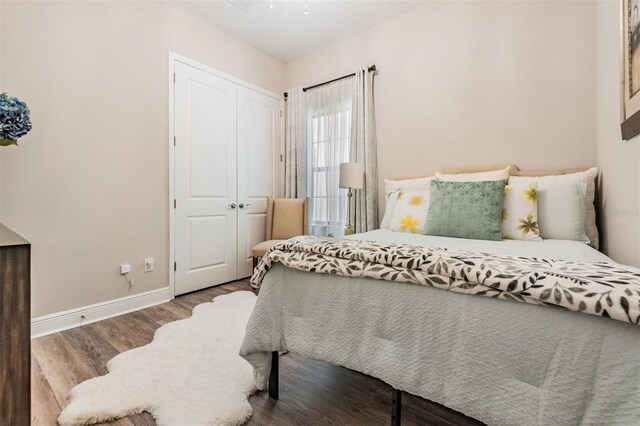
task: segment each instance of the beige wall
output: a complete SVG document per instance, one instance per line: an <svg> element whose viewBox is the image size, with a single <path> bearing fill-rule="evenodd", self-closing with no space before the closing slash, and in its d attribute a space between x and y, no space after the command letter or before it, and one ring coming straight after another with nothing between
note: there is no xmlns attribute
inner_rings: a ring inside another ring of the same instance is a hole
<svg viewBox="0 0 640 426"><path fill-rule="evenodd" d="M640 266L640 220L639 216L640 182L640 136L628 141L621 140L620 125L620 46L619 32L620 18L619 1L600 1L597 6L597 156L601 174L601 219L600 226L604 251L618 262Z"/></svg>
<svg viewBox="0 0 640 426"><path fill-rule="evenodd" d="M208 25L174 4L166 2L3 2L1 6L2 89L26 100L32 110L33 130L21 143L20 148L4 149L2 155L2 221L33 242L33 317L168 286L169 282L168 263L168 54L170 50L275 92L283 91L284 65L271 57ZM118 265L130 261L138 278L132 290L119 274ZM143 274L143 257L155 256L155 272Z"/></svg>
<svg viewBox="0 0 640 426"><path fill-rule="evenodd" d="M449 166L486 165L512 162L523 168L541 168L590 166L596 163L595 130L595 4L575 2L434 2L287 64L286 69L286 87L316 83L351 72L356 66L375 63L379 70L375 84L376 113L378 137L379 172L381 178L429 175L441 168Z"/></svg>
<svg viewBox="0 0 640 426"><path fill-rule="evenodd" d="M0 3L0 88L26 100L33 111L34 130L16 148L3 149L0 161L0 219L33 242L33 315L38 316L167 286L168 282L167 54L171 50L278 93L296 84L312 84L351 72L356 66L377 63L376 86L380 177L427 175L442 167L514 162L523 168L588 166L597 162L602 169L603 203L608 213L603 219L604 247L615 260L640 265L638 204L640 189L638 141L622 142L619 137L617 2L434 2L285 65L209 25L169 2L92 2ZM118 264L132 262L138 280L132 290L118 274ZM155 256L156 272L141 273L143 257Z"/></svg>

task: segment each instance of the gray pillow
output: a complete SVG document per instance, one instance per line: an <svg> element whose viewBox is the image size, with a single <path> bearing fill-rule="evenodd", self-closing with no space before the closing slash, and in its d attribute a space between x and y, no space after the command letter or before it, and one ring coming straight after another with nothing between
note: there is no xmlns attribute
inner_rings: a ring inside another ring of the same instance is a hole
<svg viewBox="0 0 640 426"><path fill-rule="evenodd" d="M507 180L471 182L453 182L432 180L431 185L430 206L425 225L425 234L430 235L487 240L502 240L501 228L504 191Z"/></svg>

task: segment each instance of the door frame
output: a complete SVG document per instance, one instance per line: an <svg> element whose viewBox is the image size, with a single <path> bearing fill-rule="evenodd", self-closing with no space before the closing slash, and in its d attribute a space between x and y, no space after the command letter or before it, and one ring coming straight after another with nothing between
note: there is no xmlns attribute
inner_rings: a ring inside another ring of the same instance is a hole
<svg viewBox="0 0 640 426"><path fill-rule="evenodd" d="M174 149L175 131L175 98L174 94L175 80L175 63L179 62L239 85L261 93L280 101L281 119L280 118L281 138L278 149L274 149L274 156L280 155L278 176L274 176L274 196L278 196L283 193L283 179L284 165L283 161L284 147L284 97L275 93L190 59L169 50L168 61L168 133L169 169L169 202L168 206L169 212L169 283L171 296L175 298L175 273L174 269L175 259L175 228L174 223L175 219L174 210L175 188L175 153ZM271 161L276 162L274 157Z"/></svg>

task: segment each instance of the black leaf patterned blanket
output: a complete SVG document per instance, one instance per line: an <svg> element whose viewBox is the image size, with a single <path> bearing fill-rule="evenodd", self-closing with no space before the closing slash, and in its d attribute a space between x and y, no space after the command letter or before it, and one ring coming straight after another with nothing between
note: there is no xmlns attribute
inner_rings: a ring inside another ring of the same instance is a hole
<svg viewBox="0 0 640 426"><path fill-rule="evenodd" d="M290 239L276 245L265 254L251 278L251 285L258 289L264 277L274 263L280 263L287 267L303 271L354 277L364 277L422 285L452 291L546 306L552 305L593 315L607 317L636 325L640 325L640 269L614 263L593 263L498 255L401 244L362 241L321 237L305 236Z"/></svg>

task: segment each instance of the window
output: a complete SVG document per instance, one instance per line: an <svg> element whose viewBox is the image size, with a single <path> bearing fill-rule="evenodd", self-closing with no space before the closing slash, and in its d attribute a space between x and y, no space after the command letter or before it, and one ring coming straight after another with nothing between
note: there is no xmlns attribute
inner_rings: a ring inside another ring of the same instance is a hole
<svg viewBox="0 0 640 426"><path fill-rule="evenodd" d="M310 232L314 235L328 235L343 236L347 210L346 190L339 189L339 169L341 163L349 162L350 152L352 96L354 85L354 79L350 78L308 91L307 128L307 193L310 199Z"/></svg>
<svg viewBox="0 0 640 426"><path fill-rule="evenodd" d="M339 164L349 162L351 111L346 109L331 114L317 115L311 119L311 130L310 168L311 176L310 183L311 213L310 217L312 233L318 235L342 235L346 219L346 196L345 191L338 188L339 176Z"/></svg>

